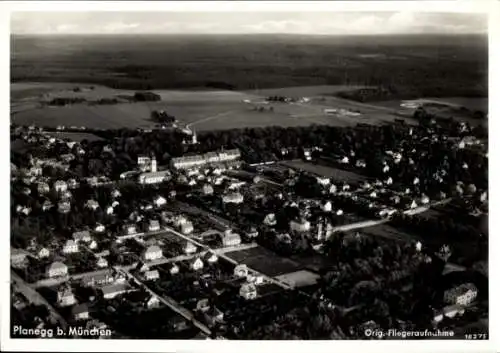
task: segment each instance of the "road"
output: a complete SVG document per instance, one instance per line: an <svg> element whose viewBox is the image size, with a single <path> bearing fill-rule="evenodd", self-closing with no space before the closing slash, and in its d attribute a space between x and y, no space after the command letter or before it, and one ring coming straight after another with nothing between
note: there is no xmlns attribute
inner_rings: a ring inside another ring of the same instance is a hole
<svg viewBox="0 0 500 353"><path fill-rule="evenodd" d="M182 316L207 335L211 335L211 330L205 325L196 319L191 311L183 307L173 299L165 294L162 296L154 292L153 290L143 283L136 277L128 271L118 268L117 270L126 275L128 279L133 279L139 286L153 296L157 297L163 304L167 306L172 310Z"/></svg>
<svg viewBox="0 0 500 353"><path fill-rule="evenodd" d="M11 280L15 288L25 296L27 300L34 304L39 305L44 305L49 311L52 317L58 322L62 329L66 330L68 326L66 321L48 301L44 298L35 290L21 278L13 271L11 271Z"/></svg>
<svg viewBox="0 0 500 353"><path fill-rule="evenodd" d="M205 122L217 119L224 116L237 112L236 110L230 110L232 111L228 111L216 114L216 115L211 116L195 121L186 125L186 128L191 129L192 126Z"/></svg>

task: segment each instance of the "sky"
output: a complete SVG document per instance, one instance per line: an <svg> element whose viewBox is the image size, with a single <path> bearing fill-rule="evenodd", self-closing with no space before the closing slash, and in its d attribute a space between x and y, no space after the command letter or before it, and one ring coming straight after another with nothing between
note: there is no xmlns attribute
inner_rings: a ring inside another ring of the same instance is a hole
<svg viewBox="0 0 500 353"><path fill-rule="evenodd" d="M265 34L276 33L332 35L359 34L406 34L433 33L454 34L487 32L487 16L483 14L411 12L267 12L146 12L12 12L11 17L11 33L16 34L183 34Z"/></svg>

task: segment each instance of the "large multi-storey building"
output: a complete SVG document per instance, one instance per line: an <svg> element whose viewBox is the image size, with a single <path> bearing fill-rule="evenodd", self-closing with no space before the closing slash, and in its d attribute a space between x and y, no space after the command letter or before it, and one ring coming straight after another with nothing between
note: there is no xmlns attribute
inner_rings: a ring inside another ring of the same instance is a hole
<svg viewBox="0 0 500 353"><path fill-rule="evenodd" d="M237 149L230 150L226 150L218 152L210 152L203 154L199 155L185 156L172 159L171 164L172 169L187 169L199 167L206 165L206 164L223 163L238 160L241 156L241 152Z"/></svg>

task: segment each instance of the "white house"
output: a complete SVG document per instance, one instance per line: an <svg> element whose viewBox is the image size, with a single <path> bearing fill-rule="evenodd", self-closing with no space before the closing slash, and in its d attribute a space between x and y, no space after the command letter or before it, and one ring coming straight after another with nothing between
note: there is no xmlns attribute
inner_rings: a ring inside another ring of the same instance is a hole
<svg viewBox="0 0 500 353"><path fill-rule="evenodd" d="M148 298L145 304L145 306L149 309L157 308L159 307L161 302L160 302L159 298L155 295L152 295L152 296Z"/></svg>
<svg viewBox="0 0 500 353"><path fill-rule="evenodd" d="M257 290L255 285L251 283L244 283L240 288L239 294L245 299L247 300L251 300L256 298L257 296Z"/></svg>
<svg viewBox="0 0 500 353"><path fill-rule="evenodd" d="M183 249L184 253L188 255L195 253L197 251L197 247L191 242L190 241L186 241L184 246Z"/></svg>
<svg viewBox="0 0 500 353"><path fill-rule="evenodd" d="M154 281L159 279L160 277L158 270L151 270L146 272L145 271L144 276L145 280L150 281Z"/></svg>
<svg viewBox="0 0 500 353"><path fill-rule="evenodd" d="M277 222L276 219L275 214L273 213L271 213L265 216L263 223L266 225L271 226L275 226Z"/></svg>
<svg viewBox="0 0 500 353"><path fill-rule="evenodd" d="M160 224L158 220L150 220L148 227L148 231L153 232L159 231L160 229Z"/></svg>
<svg viewBox="0 0 500 353"><path fill-rule="evenodd" d="M235 233L234 233L229 229L228 229L223 233L221 234L222 238L222 242L224 247L235 246L240 244L241 243L241 239L239 235Z"/></svg>
<svg viewBox="0 0 500 353"><path fill-rule="evenodd" d="M50 256L50 251L46 248L45 247L41 247L37 252L36 254L37 258L41 259L46 258Z"/></svg>
<svg viewBox="0 0 500 353"><path fill-rule="evenodd" d="M325 212L331 212L332 210L332 205L331 201L326 201L322 206L322 210Z"/></svg>
<svg viewBox="0 0 500 353"><path fill-rule="evenodd" d="M194 230L193 223L190 221L186 221L188 222L183 223L180 225L180 229L181 233L186 234L184 235L191 234Z"/></svg>
<svg viewBox="0 0 500 353"><path fill-rule="evenodd" d="M471 283L467 283L451 289L444 292L444 301L451 304L463 305L467 305L476 299L477 295L477 288Z"/></svg>
<svg viewBox="0 0 500 353"><path fill-rule="evenodd" d="M54 262L47 268L46 273L47 277L52 278L54 277L65 276L68 274L68 268L64 263L60 262Z"/></svg>
<svg viewBox="0 0 500 353"><path fill-rule="evenodd" d="M61 193L67 191L68 187L68 186L66 182L61 180L59 180L54 183L54 190L57 192Z"/></svg>
<svg viewBox="0 0 500 353"><path fill-rule="evenodd" d="M202 188L202 191L204 195L212 195L214 192L213 187L209 184L204 184Z"/></svg>
<svg viewBox="0 0 500 353"><path fill-rule="evenodd" d="M65 254L70 254L79 252L78 245L75 241L70 239L71 240L67 240L67 241L63 247L63 248L62 252Z"/></svg>
<svg viewBox="0 0 500 353"><path fill-rule="evenodd" d="M87 208L95 211L96 210L99 208L99 203L96 201L92 199L90 199L86 202L85 207Z"/></svg>
<svg viewBox="0 0 500 353"><path fill-rule="evenodd" d="M133 235L137 234L136 226L131 224L127 224L129 225L124 225L123 230L124 228L124 233L127 235Z"/></svg>
<svg viewBox="0 0 500 353"><path fill-rule="evenodd" d="M244 198L242 194L238 192L233 192L225 195L222 198L223 203L229 204L230 203L239 204L243 202L244 200Z"/></svg>
<svg viewBox="0 0 500 353"><path fill-rule="evenodd" d="M78 231L73 233L72 235L73 239L77 242L88 242L92 241L92 238L90 232L87 230L83 230L85 231Z"/></svg>
<svg viewBox="0 0 500 353"><path fill-rule="evenodd" d="M234 274L234 276L241 278L246 278L248 275L248 267L244 264L240 264L236 266L235 267L233 272Z"/></svg>
<svg viewBox="0 0 500 353"><path fill-rule="evenodd" d="M73 305L77 302L70 286L65 286L57 292L57 302L59 306L64 307Z"/></svg>
<svg viewBox="0 0 500 353"><path fill-rule="evenodd" d="M203 268L204 265L202 260L200 258L196 258L191 264L190 266L193 270L197 271Z"/></svg>
<svg viewBox="0 0 500 353"><path fill-rule="evenodd" d="M179 268L176 264L172 264L169 270L169 271L171 275L175 275L175 274L179 273Z"/></svg>
<svg viewBox="0 0 500 353"><path fill-rule="evenodd" d="M155 245L153 245L148 248L147 248L143 254L143 259L146 261L153 261L162 258L163 255L160 247Z"/></svg>
<svg viewBox="0 0 500 353"><path fill-rule="evenodd" d="M154 205L155 203L156 207L160 207L164 206L167 202L167 201L164 197L160 196L158 196L154 201Z"/></svg>
<svg viewBox="0 0 500 353"><path fill-rule="evenodd" d="M108 267L108 261L103 257L98 257L97 262L96 260L97 267L101 268L105 268Z"/></svg>
<svg viewBox="0 0 500 353"><path fill-rule="evenodd" d="M331 181L330 180L329 178L325 177L317 177L316 179L318 184L325 186L329 185Z"/></svg>

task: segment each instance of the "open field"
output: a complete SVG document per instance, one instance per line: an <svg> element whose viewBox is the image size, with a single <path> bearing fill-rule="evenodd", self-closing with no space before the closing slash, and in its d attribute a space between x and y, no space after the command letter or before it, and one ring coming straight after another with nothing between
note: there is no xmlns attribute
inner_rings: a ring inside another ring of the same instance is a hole
<svg viewBox="0 0 500 353"><path fill-rule="evenodd" d="M73 126L81 126L82 122L88 127L94 128L151 127L155 124L150 118L152 111L162 109L175 116L181 121L200 131L252 127L262 127L275 125L284 126L306 126L312 124L342 126L354 125L360 122L373 123L394 121L395 116L388 110L373 109L371 106L364 109L365 113L358 117L328 116L324 113L324 109L333 108L358 109L361 103L354 103L344 100L338 100L335 105L327 105L319 99L313 97L314 103L279 103L264 105L264 111L258 111L258 102L263 101L266 95L256 96L250 93L222 90L198 90L194 91L166 90L153 90L162 97L162 101L154 102L120 103L111 105L92 105L82 103L65 106L42 106L41 101L46 102L58 97L74 97L83 98L89 101L105 98L118 98L133 95L134 91L126 90L119 90L101 86L93 86L81 84L68 84L55 82L51 88L49 83L12 83L11 91L22 96L18 99L14 94L11 99L12 121L19 124L34 124L53 127L58 125ZM346 88L342 86L321 86L319 87L301 87L274 89L273 93L284 95L292 90L297 93L303 92L321 94L324 90L333 91ZM73 91L75 87L81 88L78 92Z"/></svg>
<svg viewBox="0 0 500 353"><path fill-rule="evenodd" d="M297 271L278 276L275 278L295 287L299 287L308 286L316 284L320 276L312 272L304 270Z"/></svg>
<svg viewBox="0 0 500 353"><path fill-rule="evenodd" d="M321 176L328 177L332 179L336 182L360 182L366 179L365 177L356 173L336 168L318 164L302 161L296 160L298 161L289 161L281 162L280 164L294 168L301 169L314 174Z"/></svg>
<svg viewBox="0 0 500 353"><path fill-rule="evenodd" d="M300 270L303 267L290 259L281 257L273 252L262 247L259 246L254 248L246 250L226 253L226 255L234 260L247 265L252 268L268 276L273 277Z"/></svg>

